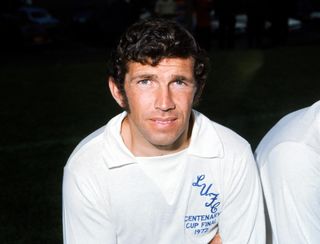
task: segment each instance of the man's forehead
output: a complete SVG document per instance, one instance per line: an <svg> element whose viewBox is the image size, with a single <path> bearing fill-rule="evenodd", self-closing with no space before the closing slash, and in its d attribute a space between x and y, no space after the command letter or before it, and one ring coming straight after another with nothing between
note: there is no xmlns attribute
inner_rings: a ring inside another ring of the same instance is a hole
<svg viewBox="0 0 320 244"><path fill-rule="evenodd" d="M140 68L151 67L149 68L153 67L155 68L161 66L182 66L191 65L193 68L194 62L194 58L192 57L184 58L176 57L172 57L168 58L166 57L161 59L155 64L153 63L151 59L147 59L147 61L146 62L130 61L127 64L127 68L136 68L138 67Z"/></svg>

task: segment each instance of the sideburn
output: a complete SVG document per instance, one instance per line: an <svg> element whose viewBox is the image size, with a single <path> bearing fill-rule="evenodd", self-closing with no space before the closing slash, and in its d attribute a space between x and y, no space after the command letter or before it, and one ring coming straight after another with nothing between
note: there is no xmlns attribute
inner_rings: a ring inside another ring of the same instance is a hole
<svg viewBox="0 0 320 244"><path fill-rule="evenodd" d="M123 104L122 108L128 113L130 113L130 110L128 100L124 87L124 85L118 85L120 86L119 89L122 95L123 100Z"/></svg>

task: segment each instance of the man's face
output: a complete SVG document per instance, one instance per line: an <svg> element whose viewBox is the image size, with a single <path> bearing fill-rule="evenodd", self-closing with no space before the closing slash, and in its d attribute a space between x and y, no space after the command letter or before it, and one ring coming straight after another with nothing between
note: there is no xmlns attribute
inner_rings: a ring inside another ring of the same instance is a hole
<svg viewBox="0 0 320 244"><path fill-rule="evenodd" d="M160 61L157 66L145 65L135 62L128 63L128 71L125 77L125 81L124 86L127 98L129 110L128 116L124 121L122 127L122 135L126 144L132 152L138 156L152 156L174 152L187 147L189 140L188 131L194 96L197 88L193 73L194 61L192 58L185 59L175 58L168 58Z"/></svg>

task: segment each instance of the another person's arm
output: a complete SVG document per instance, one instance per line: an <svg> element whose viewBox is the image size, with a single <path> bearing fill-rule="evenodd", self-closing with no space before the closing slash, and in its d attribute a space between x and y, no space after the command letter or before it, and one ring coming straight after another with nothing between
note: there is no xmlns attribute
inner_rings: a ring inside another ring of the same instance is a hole
<svg viewBox="0 0 320 244"><path fill-rule="evenodd" d="M319 243L320 237L319 222L320 224L320 203L319 199L320 193L320 156L314 149L306 145L293 142L286 142L278 145L270 151L267 160L260 170L269 214L272 228L273 239L278 243L288 243L292 244L307 243Z"/></svg>
<svg viewBox="0 0 320 244"><path fill-rule="evenodd" d="M222 244L222 241L220 236L219 233L217 233L214 238L213 238L209 244Z"/></svg>

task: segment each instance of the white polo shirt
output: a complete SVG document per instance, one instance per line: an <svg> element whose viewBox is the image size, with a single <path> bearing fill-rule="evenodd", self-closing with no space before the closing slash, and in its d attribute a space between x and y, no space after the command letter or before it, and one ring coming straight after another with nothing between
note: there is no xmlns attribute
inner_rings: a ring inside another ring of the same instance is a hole
<svg viewBox="0 0 320 244"><path fill-rule="evenodd" d="M188 148L178 153L157 157L136 157L127 149L120 135L121 123L125 116L125 112L115 117L104 127L95 132L82 141L70 157L64 171L63 194L63 210L64 244L80 243L87 244L93 243L124 244L130 243L139 244L149 244L153 243L166 244L207 244L219 230L223 243L254 244L265 244L265 234L264 215L261 189L255 162L249 145L245 140L230 130L211 121L197 111L193 111L195 118L190 144Z"/></svg>
<svg viewBox="0 0 320 244"><path fill-rule="evenodd" d="M289 114L280 120L267 134L260 143L255 153L260 173L268 211L272 229L272 234L273 244L316 244L320 243L320 100L310 107L299 110Z"/></svg>

